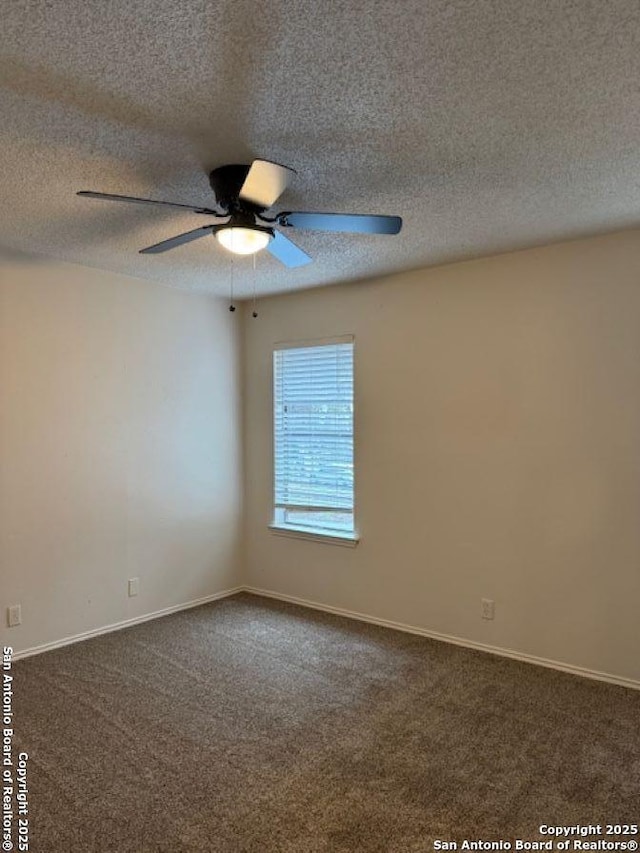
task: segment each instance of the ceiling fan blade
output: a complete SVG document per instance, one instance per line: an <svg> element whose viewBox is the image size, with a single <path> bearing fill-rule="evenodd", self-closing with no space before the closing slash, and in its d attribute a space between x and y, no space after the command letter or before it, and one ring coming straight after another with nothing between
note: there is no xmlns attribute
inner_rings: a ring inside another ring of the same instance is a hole
<svg viewBox="0 0 640 853"><path fill-rule="evenodd" d="M273 205L285 189L295 173L293 169L268 161L257 159L252 162L239 194L241 199L248 201L262 208L267 208Z"/></svg>
<svg viewBox="0 0 640 853"><path fill-rule="evenodd" d="M384 234L393 235L399 233L402 227L402 221L401 217L396 216L303 212L282 212L276 218L276 222L283 226L289 226L309 230L336 232L350 232L372 234Z"/></svg>
<svg viewBox="0 0 640 853"><path fill-rule="evenodd" d="M215 211L207 208L193 206L177 203L132 197L122 195L103 193L91 191L80 191L76 193L79 196L94 198L102 200L114 201L157 206L165 206L174 208L185 209L196 213L217 216L221 215Z"/></svg>
<svg viewBox="0 0 640 853"><path fill-rule="evenodd" d="M176 236L140 250L140 254L152 254L161 253L176 247L208 235L214 233L218 226L212 225L208 225Z"/></svg>
<svg viewBox="0 0 640 853"><path fill-rule="evenodd" d="M294 243L278 231L275 231L273 239L268 244L267 249L271 254L289 268L295 268L310 263L312 259L301 249Z"/></svg>

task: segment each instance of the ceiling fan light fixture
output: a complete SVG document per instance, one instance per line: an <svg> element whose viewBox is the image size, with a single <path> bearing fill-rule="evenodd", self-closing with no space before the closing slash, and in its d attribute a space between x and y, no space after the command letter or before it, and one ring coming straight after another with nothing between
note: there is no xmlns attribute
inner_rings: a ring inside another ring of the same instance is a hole
<svg viewBox="0 0 640 853"><path fill-rule="evenodd" d="M254 254L267 247L272 237L271 229L265 229L257 227L236 226L232 226L220 228L216 233L216 238L221 245L232 253L240 255L249 255Z"/></svg>

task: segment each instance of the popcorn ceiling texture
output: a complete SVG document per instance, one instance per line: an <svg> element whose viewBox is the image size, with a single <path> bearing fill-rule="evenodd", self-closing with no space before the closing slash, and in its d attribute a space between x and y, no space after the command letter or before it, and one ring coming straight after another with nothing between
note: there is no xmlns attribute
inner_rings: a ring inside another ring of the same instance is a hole
<svg viewBox="0 0 640 853"><path fill-rule="evenodd" d="M211 237L158 256L139 256L138 249L205 223L202 216L76 198L77 189L90 189L205 205L212 203L206 172L217 165L263 157L294 167L299 175L276 208L402 214L406 225L398 238L295 232L295 241L315 259L308 267L289 271L266 253L259 255L255 279L250 258L234 260L237 295L264 294L360 278L636 225L640 220L640 6L636 0L473 0L419 0L363 2L166 0L110 2L15 0L3 4L0 52L0 196L0 252L14 258L24 252L148 278L176 287L228 293L232 259Z"/></svg>

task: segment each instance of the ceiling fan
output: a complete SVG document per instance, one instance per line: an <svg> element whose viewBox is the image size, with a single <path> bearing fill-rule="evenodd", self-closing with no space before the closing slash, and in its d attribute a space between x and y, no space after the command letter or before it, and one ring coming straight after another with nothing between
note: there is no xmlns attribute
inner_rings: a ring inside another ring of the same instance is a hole
<svg viewBox="0 0 640 853"><path fill-rule="evenodd" d="M140 250L143 255L160 253L213 233L221 245L236 254L249 255L266 248L272 255L290 269L310 263L311 258L274 226L320 231L395 235L402 229L402 218L394 216L284 211L269 217L264 214L277 200L295 174L294 170L266 160L256 159L249 165L227 165L216 168L209 175L210 184L215 196L217 209L90 191L80 191L76 195L106 200L177 208L214 218L216 222L176 236Z"/></svg>

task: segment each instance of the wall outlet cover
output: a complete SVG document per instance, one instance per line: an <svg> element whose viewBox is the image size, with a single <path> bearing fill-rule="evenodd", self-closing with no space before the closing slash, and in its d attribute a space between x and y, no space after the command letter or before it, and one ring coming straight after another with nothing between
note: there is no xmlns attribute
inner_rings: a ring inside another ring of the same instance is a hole
<svg viewBox="0 0 640 853"><path fill-rule="evenodd" d="M495 615L495 604L494 600L482 598L481 601L481 617L486 620L493 620Z"/></svg>
<svg viewBox="0 0 640 853"><path fill-rule="evenodd" d="M8 627L15 627L21 624L21 605L13 605L8 608L7 617Z"/></svg>

